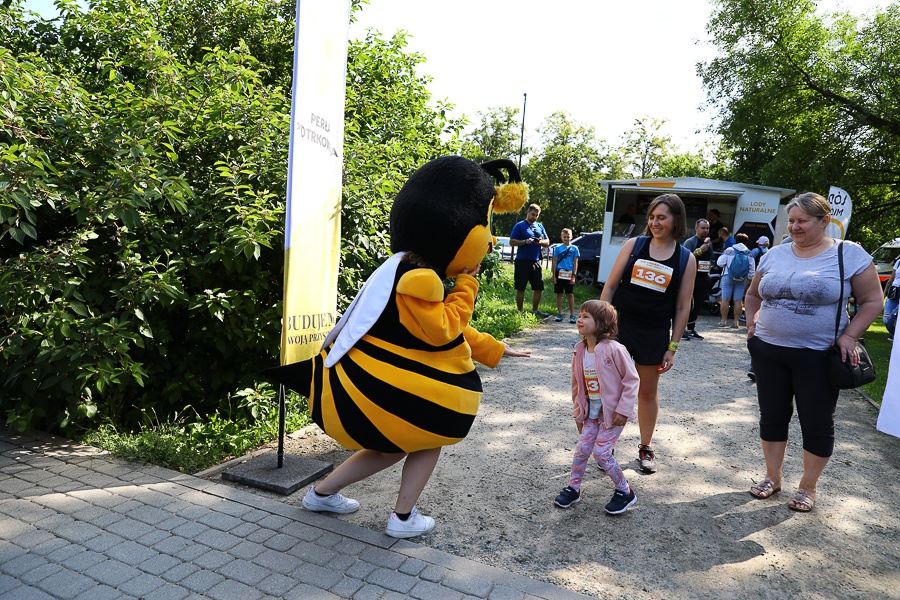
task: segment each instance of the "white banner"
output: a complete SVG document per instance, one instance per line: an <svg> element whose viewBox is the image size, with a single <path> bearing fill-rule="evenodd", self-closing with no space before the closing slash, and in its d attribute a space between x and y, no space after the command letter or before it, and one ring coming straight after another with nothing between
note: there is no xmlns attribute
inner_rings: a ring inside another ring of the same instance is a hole
<svg viewBox="0 0 900 600"><path fill-rule="evenodd" d="M832 212L830 222L826 229L825 234L836 239L845 239L852 211L852 201L848 193L839 187L831 186L829 190L828 198Z"/></svg>
<svg viewBox="0 0 900 600"><path fill-rule="evenodd" d="M888 368L887 381L876 426L878 430L896 437L900 438L900 344L893 342Z"/></svg>
<svg viewBox="0 0 900 600"><path fill-rule="evenodd" d="M297 0L286 216L284 300L281 359L283 365L309 359L318 352L323 340L336 321L337 277L339 258L343 125L345 107L346 69L350 6L350 0Z"/></svg>

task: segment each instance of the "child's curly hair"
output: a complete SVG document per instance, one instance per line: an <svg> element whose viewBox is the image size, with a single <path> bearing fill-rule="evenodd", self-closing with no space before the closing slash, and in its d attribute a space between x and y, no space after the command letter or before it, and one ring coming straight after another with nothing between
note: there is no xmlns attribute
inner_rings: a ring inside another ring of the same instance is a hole
<svg viewBox="0 0 900 600"><path fill-rule="evenodd" d="M618 319L617 312L614 306L607 301L601 300L588 300L581 305L580 310L591 315L596 324L597 328L594 334L598 341L605 340L612 340L616 338L618 333Z"/></svg>

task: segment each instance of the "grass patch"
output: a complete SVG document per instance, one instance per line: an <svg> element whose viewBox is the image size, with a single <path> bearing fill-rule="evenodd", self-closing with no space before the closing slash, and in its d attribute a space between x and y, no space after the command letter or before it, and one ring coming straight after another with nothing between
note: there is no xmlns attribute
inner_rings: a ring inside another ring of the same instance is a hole
<svg viewBox="0 0 900 600"><path fill-rule="evenodd" d="M260 390L246 390L236 395L238 405L210 415L199 415L189 407L182 413L162 421L149 414L138 431L122 430L112 423L107 423L79 438L80 442L98 447L122 459L152 464L187 473L195 473L242 455L278 437L278 405L276 392L265 387ZM286 399L286 432L294 431L310 423L306 399L292 393Z"/></svg>
<svg viewBox="0 0 900 600"><path fill-rule="evenodd" d="M514 333L538 323L538 319L531 314L531 291L529 287L525 292L524 313L517 310L513 285L513 263L503 262L492 269L490 278L480 277L479 295L471 324L478 330L490 334L498 339L508 337ZM545 289L539 306L540 310L553 315L557 314L557 298L553 288L549 269L544 268ZM599 298L599 290L591 286L576 285L574 294L576 315L580 305L586 300ZM568 315L568 299L563 296L563 314Z"/></svg>
<svg viewBox="0 0 900 600"><path fill-rule="evenodd" d="M869 327L864 337L866 346L874 365L876 373L876 379L871 383L859 388L870 396L880 405L882 401L886 387L888 371L888 364L893 342L887 342L888 333L880 317Z"/></svg>

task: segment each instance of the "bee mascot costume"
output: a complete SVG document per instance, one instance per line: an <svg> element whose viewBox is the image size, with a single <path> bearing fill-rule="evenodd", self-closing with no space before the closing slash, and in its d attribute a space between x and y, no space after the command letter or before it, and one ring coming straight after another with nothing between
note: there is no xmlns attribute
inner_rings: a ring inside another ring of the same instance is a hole
<svg viewBox="0 0 900 600"><path fill-rule="evenodd" d="M512 160L495 160L480 164L457 156L445 156L427 163L412 174L395 199L390 216L392 256L371 275L313 359L268 370L264 375L308 397L312 420L346 449L361 449L305 494L302 505L309 510L348 513L356 511L360 503L337 492L406 458L396 505L388 520L386 533L394 537L412 537L433 529L435 520L418 513L415 505L438 460L441 447L462 441L473 423L483 390L473 359L493 369L503 356L529 356L529 352L515 350L470 326L478 285L474 276L496 241L491 233L491 213L519 211L527 199L527 191ZM455 278L455 284L446 295L442 279Z"/></svg>

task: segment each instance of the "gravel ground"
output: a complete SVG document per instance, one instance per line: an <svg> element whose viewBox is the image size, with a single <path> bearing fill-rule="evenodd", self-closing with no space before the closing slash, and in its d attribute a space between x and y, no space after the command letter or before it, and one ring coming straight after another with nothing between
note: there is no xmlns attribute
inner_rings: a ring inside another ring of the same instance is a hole
<svg viewBox="0 0 900 600"><path fill-rule="evenodd" d="M652 476L637 472L638 425L629 422L619 442L616 454L639 499L627 514L613 518L602 511L613 490L610 479L592 463L584 477L582 502L565 511L552 506L553 497L566 485L577 432L570 416L569 365L577 335L574 325L550 322L522 333L510 343L533 352L530 359L504 358L497 370L481 369L485 393L479 415L467 440L446 449L419 503L420 511L436 518L436 529L415 541L444 551L601 598L900 598L900 515L893 503L900 499L900 440L875 431L877 411L856 391L842 392L837 411L836 452L820 481L816 509L810 514L793 513L785 505L800 478L802 453L797 422L793 422L784 475L784 490L769 500L755 500L746 490L765 474L757 427L756 386L745 376L749 360L745 345L745 330L715 330L716 317L701 317L698 329L707 340L684 342L673 369L660 379L660 417L654 441L660 471ZM397 495L399 466L347 488L344 493L363 502L360 512L340 517L373 530L382 530ZM338 463L350 455L313 427L287 439L285 452ZM254 491L299 506L304 490L287 497Z"/></svg>

